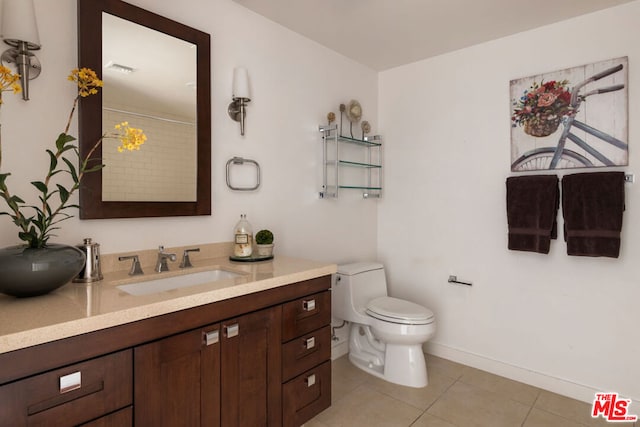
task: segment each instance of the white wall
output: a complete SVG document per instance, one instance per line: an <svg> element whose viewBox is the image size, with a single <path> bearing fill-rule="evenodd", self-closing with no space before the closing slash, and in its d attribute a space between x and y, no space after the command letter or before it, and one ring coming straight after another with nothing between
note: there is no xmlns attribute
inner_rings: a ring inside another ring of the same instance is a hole
<svg viewBox="0 0 640 427"><path fill-rule="evenodd" d="M378 210L378 253L388 268L392 294L413 299L435 310L439 329L430 346L432 352L590 401L594 391L616 391L635 400L640 399L640 343L638 339L640 286L637 263L640 256L639 183L628 185L620 259L568 257L562 237L552 243L550 255L508 251L505 203L505 180L510 174L510 80L621 56L629 56L629 116L630 166L623 169L640 175L639 124L640 50L637 25L640 14L639 1L383 72L380 76L379 99L381 123L386 142L386 194ZM449 273L474 284L470 287L447 284Z"/></svg>
<svg viewBox="0 0 640 427"><path fill-rule="evenodd" d="M212 134L213 216L189 218L102 220L81 221L76 217L62 224L56 242L79 244L85 236L102 244L102 253L113 253L165 245L172 246L231 240L233 227L243 212L247 214L255 229L270 228L276 235L276 253L336 262L358 255L375 256L377 213L375 202L363 200L355 193L337 201L319 199L321 146L318 128L330 110L338 113L338 104L356 98L362 103L365 116L377 131L377 73L263 18L228 0L132 0L134 4L212 34ZM6 92L1 110L3 154L2 172L12 172L8 183L11 191L34 203L35 195L30 188L29 181L43 179L49 161L44 149L53 146L54 138L63 130L75 91L65 76L77 65L76 0L35 0L42 48L37 54L43 65L42 75L31 83L31 101L26 102ZM231 192L225 184L225 163L233 155L254 159L262 166L262 187L254 193ZM240 137L239 124L229 119L226 110L231 97L232 73L235 66L245 66L249 72L253 96L248 111L245 137ZM0 220L0 247L19 243L15 226L4 215Z"/></svg>

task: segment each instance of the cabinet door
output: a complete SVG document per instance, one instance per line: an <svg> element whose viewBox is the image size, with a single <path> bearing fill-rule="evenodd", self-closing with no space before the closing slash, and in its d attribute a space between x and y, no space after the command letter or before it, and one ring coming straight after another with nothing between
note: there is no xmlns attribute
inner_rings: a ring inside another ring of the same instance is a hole
<svg viewBox="0 0 640 427"><path fill-rule="evenodd" d="M220 356L219 325L212 325L204 328L187 332L137 347L134 351L135 375L134 373L135 419L135 426L220 426Z"/></svg>
<svg viewBox="0 0 640 427"><path fill-rule="evenodd" d="M222 385L223 389L221 413L222 427L241 427L280 426L282 422L281 357L281 307L278 306L248 314L222 323L221 328Z"/></svg>

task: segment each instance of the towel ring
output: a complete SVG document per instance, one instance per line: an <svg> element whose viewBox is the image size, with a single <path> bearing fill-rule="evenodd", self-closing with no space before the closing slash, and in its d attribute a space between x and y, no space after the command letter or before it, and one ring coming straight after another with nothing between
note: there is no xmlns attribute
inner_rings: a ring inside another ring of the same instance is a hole
<svg viewBox="0 0 640 427"><path fill-rule="evenodd" d="M232 190L237 191L252 191L258 189L260 185L260 166L255 160L242 158L243 157L233 157L227 161L226 166L226 183L228 187ZM230 176L230 172L231 166L236 165L243 165L247 163L254 165L256 169L256 182L254 186L250 187L236 187L231 184Z"/></svg>

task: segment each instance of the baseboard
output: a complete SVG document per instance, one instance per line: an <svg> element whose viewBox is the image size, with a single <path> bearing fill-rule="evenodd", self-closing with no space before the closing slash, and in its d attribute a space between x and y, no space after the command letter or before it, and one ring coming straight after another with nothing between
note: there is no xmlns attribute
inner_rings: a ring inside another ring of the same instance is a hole
<svg viewBox="0 0 640 427"><path fill-rule="evenodd" d="M428 342L424 348L426 353L482 370L517 381L555 393L588 403L592 403L596 392L610 391L612 390L599 390L593 387L577 383L561 378L551 376L525 368L513 365L455 348L432 342ZM634 407L638 407L638 403L640 399L629 396L624 396L633 400Z"/></svg>
<svg viewBox="0 0 640 427"><path fill-rule="evenodd" d="M343 342L333 345L332 344L331 353L331 360L335 360L340 357L347 354L349 350L348 345L348 341L343 341Z"/></svg>

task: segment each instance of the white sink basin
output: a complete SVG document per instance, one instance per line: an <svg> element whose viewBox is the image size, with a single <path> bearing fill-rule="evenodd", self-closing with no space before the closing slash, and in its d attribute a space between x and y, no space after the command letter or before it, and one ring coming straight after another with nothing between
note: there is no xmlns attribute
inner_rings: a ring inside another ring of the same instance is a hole
<svg viewBox="0 0 640 427"><path fill-rule="evenodd" d="M145 295L209 283L240 277L241 274L219 269L211 270L177 276L163 278L134 283L121 285L117 286L117 288L129 294L138 296Z"/></svg>

